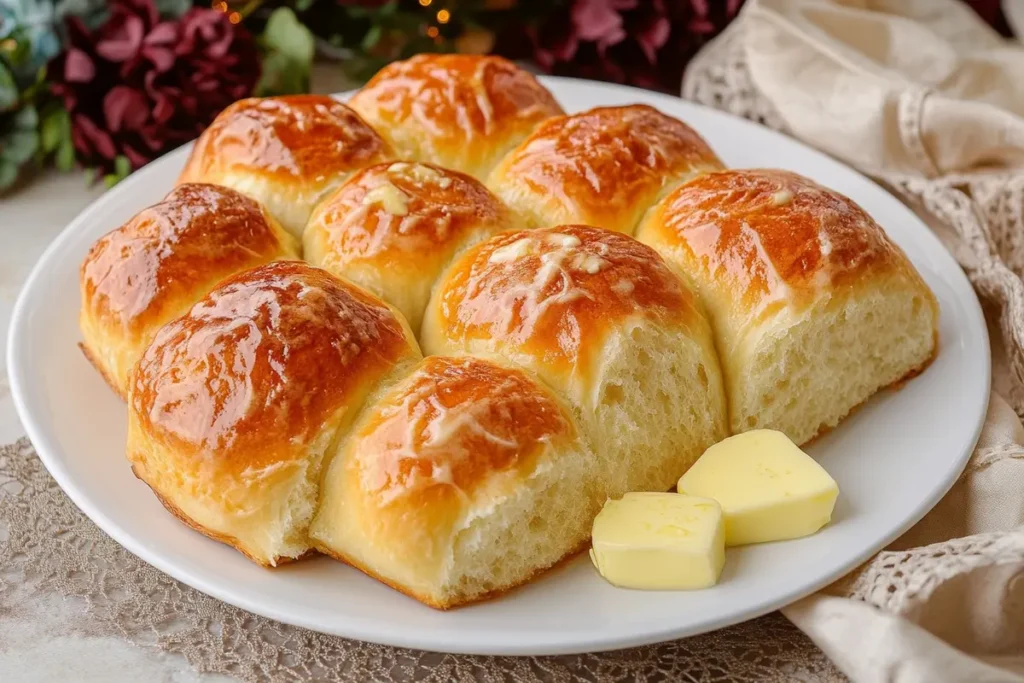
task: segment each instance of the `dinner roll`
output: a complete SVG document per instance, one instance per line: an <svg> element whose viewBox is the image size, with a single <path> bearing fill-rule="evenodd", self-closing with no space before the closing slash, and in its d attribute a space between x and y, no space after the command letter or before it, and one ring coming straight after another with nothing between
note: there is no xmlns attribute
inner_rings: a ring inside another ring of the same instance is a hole
<svg viewBox="0 0 1024 683"><path fill-rule="evenodd" d="M382 383L403 377L421 357L407 325L385 304L365 291L298 261L281 261L244 272L225 281L180 318L163 327L140 360L130 386L127 456L136 475L150 486L167 508L190 526L237 549L261 565L271 566L302 556L310 547L307 531L315 509L324 458L343 435L369 393Z"/></svg>
<svg viewBox="0 0 1024 683"><path fill-rule="evenodd" d="M325 194L336 187L355 170L393 158L393 154L386 142L351 109L330 97L319 95L295 95L282 97L252 98L237 101L222 111L196 142L178 182L209 182L234 188L261 202L293 235L300 237L312 209Z"/></svg>
<svg viewBox="0 0 1024 683"><path fill-rule="evenodd" d="M517 586L586 544L599 503L594 493L604 474L578 434L568 411L559 400L524 372L471 357L453 358L427 357L414 373L369 407L340 448L325 476L321 506L309 531L319 549L434 607L448 608Z"/></svg>
<svg viewBox="0 0 1024 683"><path fill-rule="evenodd" d="M682 122L646 105L601 107L579 114L549 119L521 144L506 156L489 177L487 185L531 227L548 227L560 224L580 223L631 234L643 214L667 189L701 172L723 168L713 151L698 134Z"/></svg>
<svg viewBox="0 0 1024 683"><path fill-rule="evenodd" d="M533 76L504 58L493 56L438 54L423 54L387 65L350 99L350 106L381 133L402 157L436 164L461 171L483 180L501 157L525 138L539 122L563 112L556 100Z"/></svg>
<svg viewBox="0 0 1024 683"><path fill-rule="evenodd" d="M636 235L682 269L702 300L713 324L729 398L731 427L734 433L761 427L781 431L800 445L833 426L878 390L921 371L937 352L938 305L934 296L902 252L861 208L849 199L796 174L777 170L737 170L704 175L678 188L651 211Z"/></svg>
<svg viewBox="0 0 1024 683"><path fill-rule="evenodd" d="M624 235L582 226L562 226L557 228L501 234L472 248L459 257L437 285L426 312L421 333L422 348L429 354L455 353L497 354L534 372L569 400L608 474L607 496L614 497L633 490L666 491L705 449L726 435L725 397L710 328L683 280L671 271L655 251Z"/></svg>
<svg viewBox="0 0 1024 683"><path fill-rule="evenodd" d="M322 202L314 212L304 233L305 257L309 262L358 283L392 304L404 314L415 332L418 328L433 285L441 271L459 250L511 226L509 211L484 186L470 176L431 165L408 162L394 162L377 165L360 171Z"/></svg>
<svg viewBox="0 0 1024 683"><path fill-rule="evenodd" d="M185 184L174 189L159 203L143 210L122 226L104 236L93 245L80 268L82 350L115 390L126 399L130 371L162 324L184 313L222 279L244 269L279 259L298 258L297 243L256 202L228 188L202 184Z"/></svg>

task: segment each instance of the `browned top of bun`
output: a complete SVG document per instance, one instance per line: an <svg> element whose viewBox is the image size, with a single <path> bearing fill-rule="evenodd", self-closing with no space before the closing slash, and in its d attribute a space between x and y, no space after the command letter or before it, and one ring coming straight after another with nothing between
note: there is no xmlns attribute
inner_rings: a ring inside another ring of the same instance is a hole
<svg viewBox="0 0 1024 683"><path fill-rule="evenodd" d="M536 122L563 112L556 100L532 75L503 58L495 56L440 54L421 54L406 60L393 62L382 69L352 98L351 103L356 110L373 109L383 120L397 123L409 120L422 127L425 135L462 140L495 134L512 121L516 127L523 121Z"/></svg>
<svg viewBox="0 0 1024 683"><path fill-rule="evenodd" d="M405 330L385 304L330 274L294 260L245 271L225 281L183 316L162 328L140 361L132 381L131 402L142 428L186 457L202 460L215 457L215 467L242 471L282 460L282 453L299 452L335 412L346 407L398 361L413 354Z"/></svg>
<svg viewBox="0 0 1024 683"><path fill-rule="evenodd" d="M362 492L382 506L403 497L405 510L415 499L427 503L446 500L456 503L483 483L493 484L499 472L528 468L549 441L575 438L576 432L561 406L522 371L502 367L477 358L431 356L405 381L376 405L355 436L356 444L346 465L359 473Z"/></svg>
<svg viewBox="0 0 1024 683"><path fill-rule="evenodd" d="M634 213L637 206L645 206L654 201L663 186L706 167L721 168L721 163L706 142L689 126L645 104L615 107L599 107L579 114L548 119L502 161L491 182L521 184L538 194L558 198L560 203L575 209L574 215L590 220L603 216L616 216L620 213ZM623 227L601 223L600 227L629 231Z"/></svg>
<svg viewBox="0 0 1024 683"><path fill-rule="evenodd" d="M242 268L284 256L297 256L291 240L253 200L231 189L208 184L185 184L175 188L161 202L142 211L122 226L96 241L82 265L80 273L84 305L93 316L120 326L129 334L139 333L162 315L166 306L200 294L196 289Z"/></svg>
<svg viewBox="0 0 1024 683"><path fill-rule="evenodd" d="M644 242L658 242L676 250L688 265L685 269L700 280L751 305L762 300L790 300L803 293L820 290L823 285L836 284L882 264L909 270L905 257L867 213L849 198L788 171L755 169L717 172L701 176L677 188L656 207L637 235Z"/></svg>
<svg viewBox="0 0 1024 683"><path fill-rule="evenodd" d="M234 103L221 112L196 143L179 182L206 179L211 172L239 167L273 176L314 179L383 161L393 156L386 142L349 107L329 97L321 95L294 95L290 96L246 99Z"/></svg>
<svg viewBox="0 0 1024 683"><path fill-rule="evenodd" d="M462 343L475 339L490 339L520 347L548 363L565 368L590 361L588 353L601 347L606 329L633 315L687 323L699 314L692 294L654 250L622 234L581 226L561 226L556 228L501 234L469 250L448 272L435 293L440 333L450 341Z"/></svg>
<svg viewBox="0 0 1024 683"><path fill-rule="evenodd" d="M322 266L328 267L356 262L370 262L381 267L418 271L423 268L423 261L446 260L469 232L479 229L499 230L507 226L509 221L508 211L498 199L480 183L468 175L431 165L406 162L379 164L358 172L336 191L321 203L310 220L310 226L324 230L326 234Z"/></svg>

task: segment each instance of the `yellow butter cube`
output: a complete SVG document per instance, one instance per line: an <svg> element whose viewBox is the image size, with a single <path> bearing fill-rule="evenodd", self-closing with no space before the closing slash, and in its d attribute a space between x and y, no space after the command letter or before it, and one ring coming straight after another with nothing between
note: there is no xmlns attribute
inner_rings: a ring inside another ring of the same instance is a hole
<svg viewBox="0 0 1024 683"><path fill-rule="evenodd" d="M714 500L670 493L628 493L621 499L608 501L594 521L591 558L601 575L612 584L620 587L655 590L704 588L716 584L724 563L724 533L721 508Z"/></svg>
<svg viewBox="0 0 1024 683"><path fill-rule="evenodd" d="M716 499L721 504L725 521L725 544L731 546L796 538L813 534L829 522L839 491L837 484L825 470L781 432L770 430L754 430L730 437L710 447L677 483L679 493Z"/></svg>

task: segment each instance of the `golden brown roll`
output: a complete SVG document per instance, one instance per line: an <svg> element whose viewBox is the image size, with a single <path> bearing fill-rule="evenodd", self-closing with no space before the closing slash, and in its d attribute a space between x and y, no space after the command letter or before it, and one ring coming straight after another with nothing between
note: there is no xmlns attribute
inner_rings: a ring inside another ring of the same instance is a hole
<svg viewBox="0 0 1024 683"><path fill-rule="evenodd" d="M632 105L621 107L599 107L580 114L548 119L527 139L503 159L487 180L487 185L531 227L550 227L555 225L580 223L631 234L643 214L665 191L699 173L723 168L715 154L698 134L682 122L646 105Z"/></svg>
<svg viewBox="0 0 1024 683"><path fill-rule="evenodd" d="M196 142L179 182L208 182L231 187L261 202L289 232L300 238L309 214L319 200L356 170L395 157L387 143L349 107L329 97L320 95L295 95L282 97L250 98L236 102L222 111Z"/></svg>
<svg viewBox="0 0 1024 683"><path fill-rule="evenodd" d="M556 100L532 75L503 58L494 56L423 54L387 65L351 98L350 105L388 140L401 157L436 164L464 172L482 181L502 156L524 139L539 122L563 112Z"/></svg>
<svg viewBox="0 0 1024 683"><path fill-rule="evenodd" d="M473 357L451 358L434 356L424 360L417 370L370 407L341 446L324 479L322 503L310 530L318 548L435 607L448 608L517 586L586 544L599 501L595 495L606 475L579 437L567 407L526 373Z"/></svg>
<svg viewBox="0 0 1024 683"><path fill-rule="evenodd" d="M317 504L321 471L330 449L342 436L371 391L406 374L421 357L407 325L385 304L365 291L298 261L274 263L241 273L224 282L181 317L162 328L139 362L130 387L127 456L136 475L150 486L167 508L192 528L233 546L261 565L270 566L302 556L310 547L307 531Z"/></svg>
<svg viewBox="0 0 1024 683"><path fill-rule="evenodd" d="M714 329L729 398L731 426L735 433L759 427L780 430L800 445L833 426L876 391L922 370L937 352L938 306L935 298L901 250L890 241L880 227L855 202L796 174L775 170L743 170L706 174L678 188L649 213L636 236L679 266L702 299Z"/></svg>
<svg viewBox="0 0 1024 683"><path fill-rule="evenodd" d="M94 244L80 269L82 350L120 396L126 397L130 371L161 325L182 314L224 278L245 269L275 260L298 258L297 243L256 202L228 188L201 184L185 184L174 189L159 203L144 210Z"/></svg>
<svg viewBox="0 0 1024 683"><path fill-rule="evenodd" d="M711 331L692 294L655 251L624 235L581 226L563 226L551 229L502 234L470 249L457 259L437 285L424 318L420 339L426 354L465 353L499 355L534 372L569 400L609 474L604 495L614 497L633 490L667 490L704 449L726 435L725 399Z"/></svg>
<svg viewBox="0 0 1024 683"><path fill-rule="evenodd" d="M354 281L392 304L404 314L415 332L419 330L422 314L438 275L458 251L496 233L513 227L509 213L502 203L480 183L468 175L435 166L410 162L393 162L377 165L360 171L320 204L313 214L304 234L305 258L311 263Z"/></svg>

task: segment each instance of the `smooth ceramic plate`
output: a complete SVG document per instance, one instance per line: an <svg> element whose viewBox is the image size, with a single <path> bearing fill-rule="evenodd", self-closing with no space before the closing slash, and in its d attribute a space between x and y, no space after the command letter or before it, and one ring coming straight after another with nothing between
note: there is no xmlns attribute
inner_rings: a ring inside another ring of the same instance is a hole
<svg viewBox="0 0 1024 683"><path fill-rule="evenodd" d="M170 190L189 150L181 148L141 170L96 201L69 225L38 262L21 295L13 317L8 358L12 389L22 421L44 464L78 507L128 550L175 578L224 601L277 620L351 638L436 651L499 654L551 654L619 648L696 634L758 616L818 589L852 569L916 522L939 500L959 475L980 433L989 392L989 344L979 304L962 271L923 223L897 200L864 177L824 155L758 125L673 98L633 89L549 77L544 80L569 112L597 106L647 102L697 128L728 165L781 167L803 173L859 202L907 253L938 297L941 308L941 350L933 366L898 392L883 392L810 449L842 488L832 524L814 536L794 541L730 550L720 585L698 592L641 592L617 589L602 581L584 555L499 599L446 613L434 611L337 562L322 557L266 571L236 552L193 532L166 512L144 484L134 477L123 456L127 411L78 350L79 265L94 241Z"/></svg>

